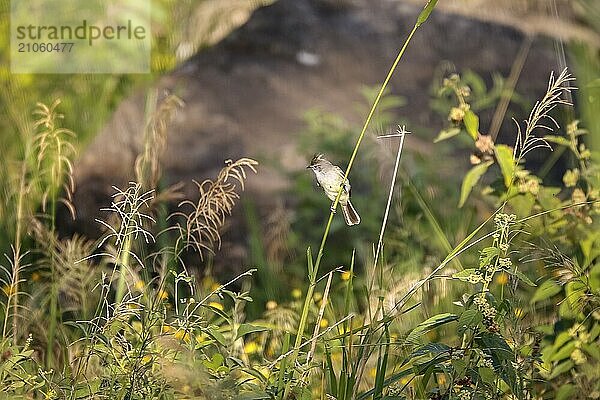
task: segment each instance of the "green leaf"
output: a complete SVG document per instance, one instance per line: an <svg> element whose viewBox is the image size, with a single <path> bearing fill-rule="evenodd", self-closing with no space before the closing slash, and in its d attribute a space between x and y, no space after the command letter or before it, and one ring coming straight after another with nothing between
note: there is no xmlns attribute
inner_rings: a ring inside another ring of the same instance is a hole
<svg viewBox="0 0 600 400"><path fill-rule="evenodd" d="M418 342L418 339L424 334L441 325L443 325L458 319L457 315L449 313L443 313L434 316L424 321L417 326L408 336L406 340L407 342L414 343Z"/></svg>
<svg viewBox="0 0 600 400"><path fill-rule="evenodd" d="M564 137L552 135L546 135L543 139L549 142L561 145L566 147L570 147L572 145L571 144L570 140Z"/></svg>
<svg viewBox="0 0 600 400"><path fill-rule="evenodd" d="M515 166L513 157L513 153L512 149L508 146L503 144L495 145L495 154L502 173L504 178L505 187L508 188L511 184L515 171Z"/></svg>
<svg viewBox="0 0 600 400"><path fill-rule="evenodd" d="M469 282L469 277L475 273L476 269L472 268L468 268L453 274L452 275L452 279L457 279L464 282Z"/></svg>
<svg viewBox="0 0 600 400"><path fill-rule="evenodd" d="M477 183L481 177L493 163L493 161L488 161L472 168L465 176L462 183L460 199L458 207L462 207L466 201L473 188Z"/></svg>
<svg viewBox="0 0 600 400"><path fill-rule="evenodd" d="M416 25L417 27L424 23L429 17L436 5L438 0L429 0L422 11L418 17Z"/></svg>
<svg viewBox="0 0 600 400"><path fill-rule="evenodd" d="M480 377L481 377L484 382L488 384L492 384L495 382L496 376L496 375L493 369L486 367L479 367L478 369Z"/></svg>
<svg viewBox="0 0 600 400"><path fill-rule="evenodd" d="M464 124L467 132L473 139L473 140L477 140L478 135L479 131L478 132L479 126L479 118L472 110L467 110L463 119Z"/></svg>
<svg viewBox="0 0 600 400"><path fill-rule="evenodd" d="M462 313L458 321L458 326L457 330L460 336L468 329L471 328L473 329L476 328L478 324L482 322L483 318L481 313L477 310L471 309Z"/></svg>
<svg viewBox="0 0 600 400"><path fill-rule="evenodd" d="M560 387L557 391L555 396L555 400L568 400L574 398L575 396L576 389L574 385L570 384L567 383L560 386Z"/></svg>
<svg viewBox="0 0 600 400"><path fill-rule="evenodd" d="M266 331L268 328L260 326L244 323L239 326L237 333L236 339L237 339L251 333Z"/></svg>
<svg viewBox="0 0 600 400"><path fill-rule="evenodd" d="M561 292L561 286L556 283L555 281L551 280L547 280L540 285L530 300L530 305L540 301L546 300L552 297L557 294Z"/></svg>
<svg viewBox="0 0 600 400"><path fill-rule="evenodd" d="M461 128L454 127L452 128L445 129L440 131L438 135L434 140L435 141L432 142L437 143L441 141L446 140L457 135L461 132Z"/></svg>
<svg viewBox="0 0 600 400"><path fill-rule="evenodd" d="M521 281L530 286L535 287L537 286L534 282L530 280L527 276L520 271L518 270L506 270L506 272L514 276L515 276Z"/></svg>
<svg viewBox="0 0 600 400"><path fill-rule="evenodd" d="M226 340L222 333L218 330L218 327L214 326L210 326L206 331L207 335L218 342L220 345L225 346L226 344Z"/></svg>
<svg viewBox="0 0 600 400"><path fill-rule="evenodd" d="M499 248L495 247L487 247L482 250L480 254L479 261L479 266L482 267L489 265L493 259L495 257L500 255L500 251Z"/></svg>
<svg viewBox="0 0 600 400"><path fill-rule="evenodd" d="M567 360L557 365L547 379L552 380L564 373L568 372L573 368L575 364L570 360Z"/></svg>

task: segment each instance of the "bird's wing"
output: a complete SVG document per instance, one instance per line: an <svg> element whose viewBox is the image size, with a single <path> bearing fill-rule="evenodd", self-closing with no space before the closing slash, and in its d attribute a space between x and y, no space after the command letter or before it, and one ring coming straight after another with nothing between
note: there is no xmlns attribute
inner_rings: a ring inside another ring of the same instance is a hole
<svg viewBox="0 0 600 400"><path fill-rule="evenodd" d="M351 190L351 186L348 179L346 179L346 181L344 183L344 192L348 193L350 196ZM345 174L339 167L335 166L334 168L336 173L343 179L343 178Z"/></svg>

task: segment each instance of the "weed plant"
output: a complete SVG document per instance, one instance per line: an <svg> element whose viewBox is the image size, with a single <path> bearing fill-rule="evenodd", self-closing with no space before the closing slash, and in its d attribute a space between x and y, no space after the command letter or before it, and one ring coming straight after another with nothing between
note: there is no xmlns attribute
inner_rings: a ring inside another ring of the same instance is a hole
<svg viewBox="0 0 600 400"><path fill-rule="evenodd" d="M55 225L56 205L62 202L75 211L69 201L73 132L63 127L57 101L48 106L39 103L34 122L25 126L26 139L17 183L6 198L16 210L13 244L2 270L0 361L0 398L47 399L429 399L573 398L583 395L600 397L600 232L598 228L600 187L597 156L586 147L578 121L570 121L562 134L555 111L569 104L564 95L575 89L567 70L550 77L547 92L533 107L527 120L515 123L514 146L496 144L480 125L476 107L471 107L469 80L453 74L442 81L437 109L447 115L447 124L436 141L462 139L473 152L462 164L471 164L453 198L457 205L448 216L438 212L448 204L439 204L402 166L404 145L411 137L405 128L366 141L367 150L398 144L386 175L390 184L373 191L382 208L363 207L364 228L374 244L345 252L329 236L344 237L332 211L316 251L308 246L305 257L285 250L292 226L282 217L268 220L263 262L278 264L282 274L289 265L306 262L308 281L281 298L261 298L266 308L259 316L248 313L248 304L261 294L251 290L258 270L252 268L223 283L195 273L210 257L218 257L223 225L240 200L248 174L261 172L257 161L247 158L226 161L217 177L196 183L199 195L193 200L182 199L178 186L161 188L161 158L172 118L184 104L175 96L148 96L145 144L135 163L136 181L115 190L106 219L99 221L107 233L96 243L79 236L59 238ZM433 0L423 10L382 85L374 94L372 107L353 147L349 142L335 154L337 140L326 145L361 188L375 188L373 165L359 172L353 167L371 123L391 123L375 113L400 105L399 99L386 95L386 87L414 33L436 6ZM563 186L551 186L527 168L527 155L554 147L566 148L574 165L563 175ZM301 220L317 220L327 205L306 197ZM313 115L313 132L341 121ZM179 201L178 211L168 214L167 202ZM328 266L335 259L345 259L343 266ZM401 187L407 199L395 201ZM347 165L341 156L352 151Z"/></svg>

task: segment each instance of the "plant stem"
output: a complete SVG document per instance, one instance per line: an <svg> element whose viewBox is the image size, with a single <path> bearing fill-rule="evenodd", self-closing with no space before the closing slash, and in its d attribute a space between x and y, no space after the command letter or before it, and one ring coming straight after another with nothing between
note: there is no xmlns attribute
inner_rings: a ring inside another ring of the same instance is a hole
<svg viewBox="0 0 600 400"><path fill-rule="evenodd" d="M325 245L337 206L343 190L343 185L341 185L333 204L332 208L321 242L315 263L313 268L309 268L309 277L311 282L306 296L300 321L294 345L294 351L292 356L292 360L296 360L298 355L303 335L306 325L310 303L316 282L316 278L323 254ZM413 27L392 65L381 87L366 119L356 143L345 172L343 182L347 180L360 146L377 107L390 80L407 48L414 34L421 24L418 20ZM287 384L282 398L287 398L289 394L290 384ZM293 380L294 372L292 369L292 374L289 383ZM309 260L309 266L313 261Z"/></svg>

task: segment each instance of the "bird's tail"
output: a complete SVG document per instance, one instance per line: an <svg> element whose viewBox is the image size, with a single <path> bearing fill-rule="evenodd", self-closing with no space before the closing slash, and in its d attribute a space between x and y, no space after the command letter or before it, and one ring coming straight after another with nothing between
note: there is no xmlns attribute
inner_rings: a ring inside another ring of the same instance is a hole
<svg viewBox="0 0 600 400"><path fill-rule="evenodd" d="M350 201L349 200L346 204L342 205L341 206L343 214L345 221L348 226L351 226L359 224L361 220L359 215L352 205Z"/></svg>

